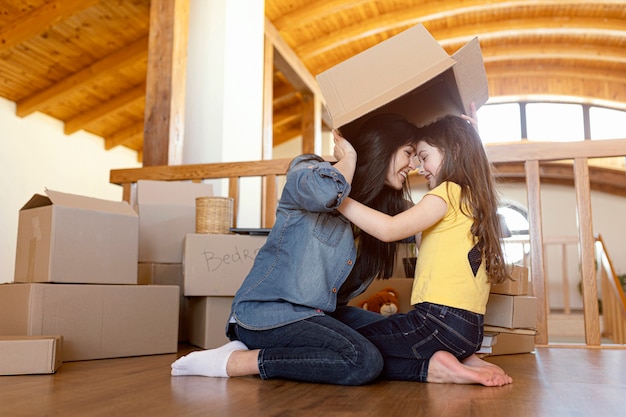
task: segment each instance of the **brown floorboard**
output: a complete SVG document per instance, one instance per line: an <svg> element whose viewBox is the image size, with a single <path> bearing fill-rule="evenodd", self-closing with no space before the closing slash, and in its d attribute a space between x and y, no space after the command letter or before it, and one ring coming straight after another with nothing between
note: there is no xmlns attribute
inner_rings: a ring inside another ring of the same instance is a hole
<svg viewBox="0 0 626 417"><path fill-rule="evenodd" d="M626 416L626 349L539 348L532 354L497 356L486 358L505 369L514 379L514 383L506 387L490 388L480 386L384 381L361 387L345 387L278 380L262 381L258 377L230 378L170 377L170 365L177 357L189 351L191 347L183 346L178 354L64 363L55 375L0 376L0 417L37 416L89 417L102 416L218 416L222 417L271 416L281 417L296 416L430 417L445 416L515 417L560 416Z"/></svg>

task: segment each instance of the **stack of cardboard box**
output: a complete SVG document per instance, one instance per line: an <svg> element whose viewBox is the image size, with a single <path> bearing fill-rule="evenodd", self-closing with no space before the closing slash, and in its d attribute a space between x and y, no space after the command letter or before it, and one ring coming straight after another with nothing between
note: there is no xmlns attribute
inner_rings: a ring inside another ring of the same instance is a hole
<svg viewBox="0 0 626 417"><path fill-rule="evenodd" d="M225 331L230 314L233 297L252 267L256 255L265 242L267 237L261 234L190 234L185 236L184 257L184 294L188 301L189 315L188 334L190 343L203 348L211 348L219 346L227 342Z"/></svg>
<svg viewBox="0 0 626 417"><path fill-rule="evenodd" d="M497 355L533 352L534 348L534 341L536 332L537 302L536 297L528 295L529 281L528 268L522 266L512 265L512 280L505 281L504 283L492 286L485 316L485 333L497 334L497 341L491 347L491 355Z"/></svg>
<svg viewBox="0 0 626 417"><path fill-rule="evenodd" d="M212 185L206 184L154 181L138 181L134 205L139 215L139 284L177 285L180 289L180 319L178 340L203 348L213 348L228 342L225 332L233 297L251 268L257 252L266 240L266 236L231 234L195 234L196 198L213 195Z"/></svg>
<svg viewBox="0 0 626 417"><path fill-rule="evenodd" d="M47 351L51 366L38 369L43 372L56 370L61 360L72 361L177 352L179 287L169 285L137 286L138 215L127 203L104 200L47 190L45 195L35 195L20 209L14 282L0 285L0 345L2 362L20 355L23 373L34 372L27 365L36 362L42 351ZM12 366L10 373L20 373L19 367ZM51 343L42 343L42 338Z"/></svg>

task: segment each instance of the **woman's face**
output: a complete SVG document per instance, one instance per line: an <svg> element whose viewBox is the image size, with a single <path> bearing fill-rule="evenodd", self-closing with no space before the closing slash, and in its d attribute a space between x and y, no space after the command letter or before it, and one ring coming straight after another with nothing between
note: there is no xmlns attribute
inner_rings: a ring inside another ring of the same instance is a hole
<svg viewBox="0 0 626 417"><path fill-rule="evenodd" d="M417 145L417 157L419 161L418 173L424 176L428 183L430 189L434 188L438 185L437 182L439 171L443 161L443 155L440 149L430 145L424 141L420 141Z"/></svg>
<svg viewBox="0 0 626 417"><path fill-rule="evenodd" d="M406 145L399 148L396 152L389 165L385 181L385 185L397 190L401 189L410 171L414 170L416 168L415 164L416 150L413 145Z"/></svg>

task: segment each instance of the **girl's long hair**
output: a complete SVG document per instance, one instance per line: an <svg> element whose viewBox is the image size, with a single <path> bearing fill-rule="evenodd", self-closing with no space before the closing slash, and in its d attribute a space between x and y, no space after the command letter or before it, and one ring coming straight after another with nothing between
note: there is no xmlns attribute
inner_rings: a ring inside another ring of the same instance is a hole
<svg viewBox="0 0 626 417"><path fill-rule="evenodd" d="M398 114L380 114L371 117L363 125L355 137L347 138L356 150L357 154L357 164L352 183L350 197L372 208L390 215L395 215L405 210L412 205L408 181L405 181L401 190L396 190L384 184L390 164L394 163L394 158L398 150L407 145L415 146L418 132L417 127ZM381 278L388 278L392 275L397 251L397 242L386 243L381 241L353 226L354 233L357 244L357 258L351 274L356 276L361 281L365 281L374 276Z"/></svg>
<svg viewBox="0 0 626 417"><path fill-rule="evenodd" d="M443 159L436 183L440 184L446 181L454 182L461 187L461 211L475 220L470 230L475 237L485 265L490 283L499 283L510 277L503 255L500 219L497 212L499 202L491 166L478 133L467 121L458 116L448 115L422 128L420 140L424 140L428 144L439 149L443 154Z"/></svg>

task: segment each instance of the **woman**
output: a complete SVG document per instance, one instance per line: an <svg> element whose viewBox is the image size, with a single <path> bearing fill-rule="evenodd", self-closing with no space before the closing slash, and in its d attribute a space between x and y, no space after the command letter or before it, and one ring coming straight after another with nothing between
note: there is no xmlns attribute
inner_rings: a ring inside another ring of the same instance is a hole
<svg viewBox="0 0 626 417"><path fill-rule="evenodd" d="M348 301L363 292L375 277L390 277L395 261L396 243L385 243L353 227L337 209L347 196L377 210L393 215L406 209L410 201L407 180L409 172L415 169L415 147L417 128L399 115L383 114L369 118L351 144L344 140L336 143L334 155L338 162L332 164L315 155L302 155L292 161L277 210L276 221L264 245L257 255L253 266L234 298L227 334L232 341L217 349L193 352L172 363L172 375L238 376L259 374L262 379L278 378L345 385L362 385L374 380L382 370L383 360L377 348L354 329L383 318L377 314L346 305Z"/></svg>

